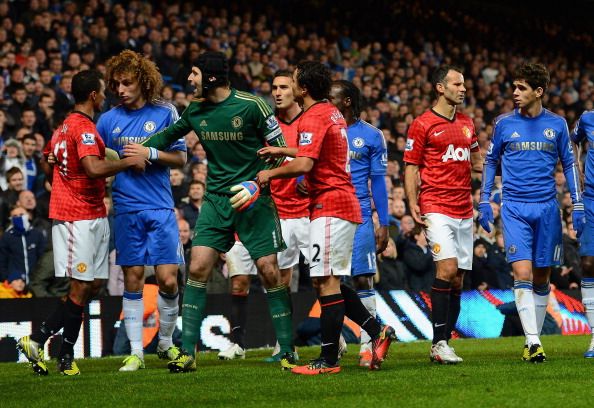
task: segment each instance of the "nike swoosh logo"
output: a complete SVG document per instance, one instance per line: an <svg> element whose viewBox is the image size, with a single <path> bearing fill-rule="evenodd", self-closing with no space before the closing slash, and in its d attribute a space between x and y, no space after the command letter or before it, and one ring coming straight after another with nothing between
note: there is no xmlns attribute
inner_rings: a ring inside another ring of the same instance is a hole
<svg viewBox="0 0 594 408"><path fill-rule="evenodd" d="M333 344L335 343L323 343L322 342L321 347L328 346Z"/></svg>
<svg viewBox="0 0 594 408"><path fill-rule="evenodd" d="M434 324L434 327L440 327L445 325L445 323L441 324L436 324L438 323Z"/></svg>
<svg viewBox="0 0 594 408"><path fill-rule="evenodd" d="M439 132L434 132L433 135L437 137L438 136L445 132L446 131L441 131Z"/></svg>

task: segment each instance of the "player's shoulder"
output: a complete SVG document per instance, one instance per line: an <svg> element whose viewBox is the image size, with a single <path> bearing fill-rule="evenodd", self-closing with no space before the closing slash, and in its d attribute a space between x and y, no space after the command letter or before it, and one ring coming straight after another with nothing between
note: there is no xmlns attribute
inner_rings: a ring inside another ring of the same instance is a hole
<svg viewBox="0 0 594 408"><path fill-rule="evenodd" d="M113 119L123 115L125 114L123 104L119 104L106 111L101 113L99 117L98 122L105 122Z"/></svg>
<svg viewBox="0 0 594 408"><path fill-rule="evenodd" d="M473 122L471 117L462 112L460 112L456 111L456 120L460 122Z"/></svg>
<svg viewBox="0 0 594 408"><path fill-rule="evenodd" d="M512 120L517 118L517 114L516 110L512 110L512 111L504 113L499 115L494 119L494 123L496 126L501 125L501 124Z"/></svg>
<svg viewBox="0 0 594 408"><path fill-rule="evenodd" d="M592 110L587 110L585 111L581 114L579 119L580 123L594 124L594 109Z"/></svg>
<svg viewBox="0 0 594 408"><path fill-rule="evenodd" d="M253 109L258 109L264 116L268 116L272 113L272 109L264 99L260 97L244 91L235 90L231 97L237 102L250 106Z"/></svg>
<svg viewBox="0 0 594 408"><path fill-rule="evenodd" d="M361 132L362 134L370 139L374 139L378 137L383 138L383 134L380 129L365 121L359 118L352 126L356 130Z"/></svg>

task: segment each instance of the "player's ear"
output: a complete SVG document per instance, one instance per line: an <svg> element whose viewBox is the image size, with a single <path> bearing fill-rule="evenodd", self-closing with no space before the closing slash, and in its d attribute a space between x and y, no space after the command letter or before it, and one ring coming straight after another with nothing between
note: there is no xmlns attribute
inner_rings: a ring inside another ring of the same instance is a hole
<svg viewBox="0 0 594 408"><path fill-rule="evenodd" d="M535 91L537 97L542 97L544 93L544 89L541 87L537 87Z"/></svg>
<svg viewBox="0 0 594 408"><path fill-rule="evenodd" d="M344 97L344 102L345 106L350 107L352 104L352 99L350 97L346 97L345 99Z"/></svg>
<svg viewBox="0 0 594 408"><path fill-rule="evenodd" d="M435 87L438 94L440 94L444 93L445 89L445 85L441 82L438 82Z"/></svg>

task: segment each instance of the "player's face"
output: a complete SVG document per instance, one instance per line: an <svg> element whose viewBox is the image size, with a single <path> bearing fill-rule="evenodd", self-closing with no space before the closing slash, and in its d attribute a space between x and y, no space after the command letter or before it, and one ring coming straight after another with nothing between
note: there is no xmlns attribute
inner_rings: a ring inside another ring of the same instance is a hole
<svg viewBox="0 0 594 408"><path fill-rule="evenodd" d="M188 80L190 83L195 89L193 95L195 98L199 98L203 96L202 93L202 76L201 72L199 68L195 66L193 66L191 71L188 77Z"/></svg>
<svg viewBox="0 0 594 408"><path fill-rule="evenodd" d="M337 107L340 112L344 115L347 108L349 104L348 103L349 99L344 97L341 86L332 86L329 94L330 102Z"/></svg>
<svg viewBox="0 0 594 408"><path fill-rule="evenodd" d="M302 105L303 101L303 97L304 91L300 86L297 80L297 78L298 70L294 70L293 75L293 79L292 83L293 89L293 94L295 101L301 105Z"/></svg>
<svg viewBox="0 0 594 408"><path fill-rule="evenodd" d="M444 83L441 85L443 89L443 95L448 103L451 105L458 105L463 103L465 98L466 89L464 85L464 78L461 73L456 71L450 70L446 76Z"/></svg>
<svg viewBox="0 0 594 408"><path fill-rule="evenodd" d="M293 82L292 78L284 76L279 76L274 79L272 85L272 93L275 101L275 105L277 109L281 110L285 110L292 106L296 102L293 93Z"/></svg>
<svg viewBox="0 0 594 408"><path fill-rule="evenodd" d="M104 80L100 80L100 87L99 92L95 92L94 96L93 103L94 110L99 111L101 111L104 102L106 97L105 94L105 90L106 88Z"/></svg>
<svg viewBox="0 0 594 408"><path fill-rule="evenodd" d="M141 92L140 84L137 79L133 77L131 73L118 73L113 76L113 84L122 104L130 109L140 109L146 102Z"/></svg>
<svg viewBox="0 0 594 408"><path fill-rule="evenodd" d="M533 89L525 80L515 80L513 83L514 89L513 96L515 105L519 108L522 109L528 108L537 102L538 98L542 96L543 92L542 88Z"/></svg>

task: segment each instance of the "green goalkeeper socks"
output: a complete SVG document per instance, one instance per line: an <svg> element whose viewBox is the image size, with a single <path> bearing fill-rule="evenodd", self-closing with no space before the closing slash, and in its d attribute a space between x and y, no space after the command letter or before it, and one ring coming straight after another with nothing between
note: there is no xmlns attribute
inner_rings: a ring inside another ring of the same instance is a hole
<svg viewBox="0 0 594 408"><path fill-rule="evenodd" d="M292 316L290 300L285 284L273 288L267 289L268 304L278 343L279 343L281 353L293 351L293 339Z"/></svg>
<svg viewBox="0 0 594 408"><path fill-rule="evenodd" d="M182 322L183 326L182 335L182 346L191 356L195 355L196 347L200 334L200 330L206 306L206 282L199 282L188 279L183 297L182 312Z"/></svg>

